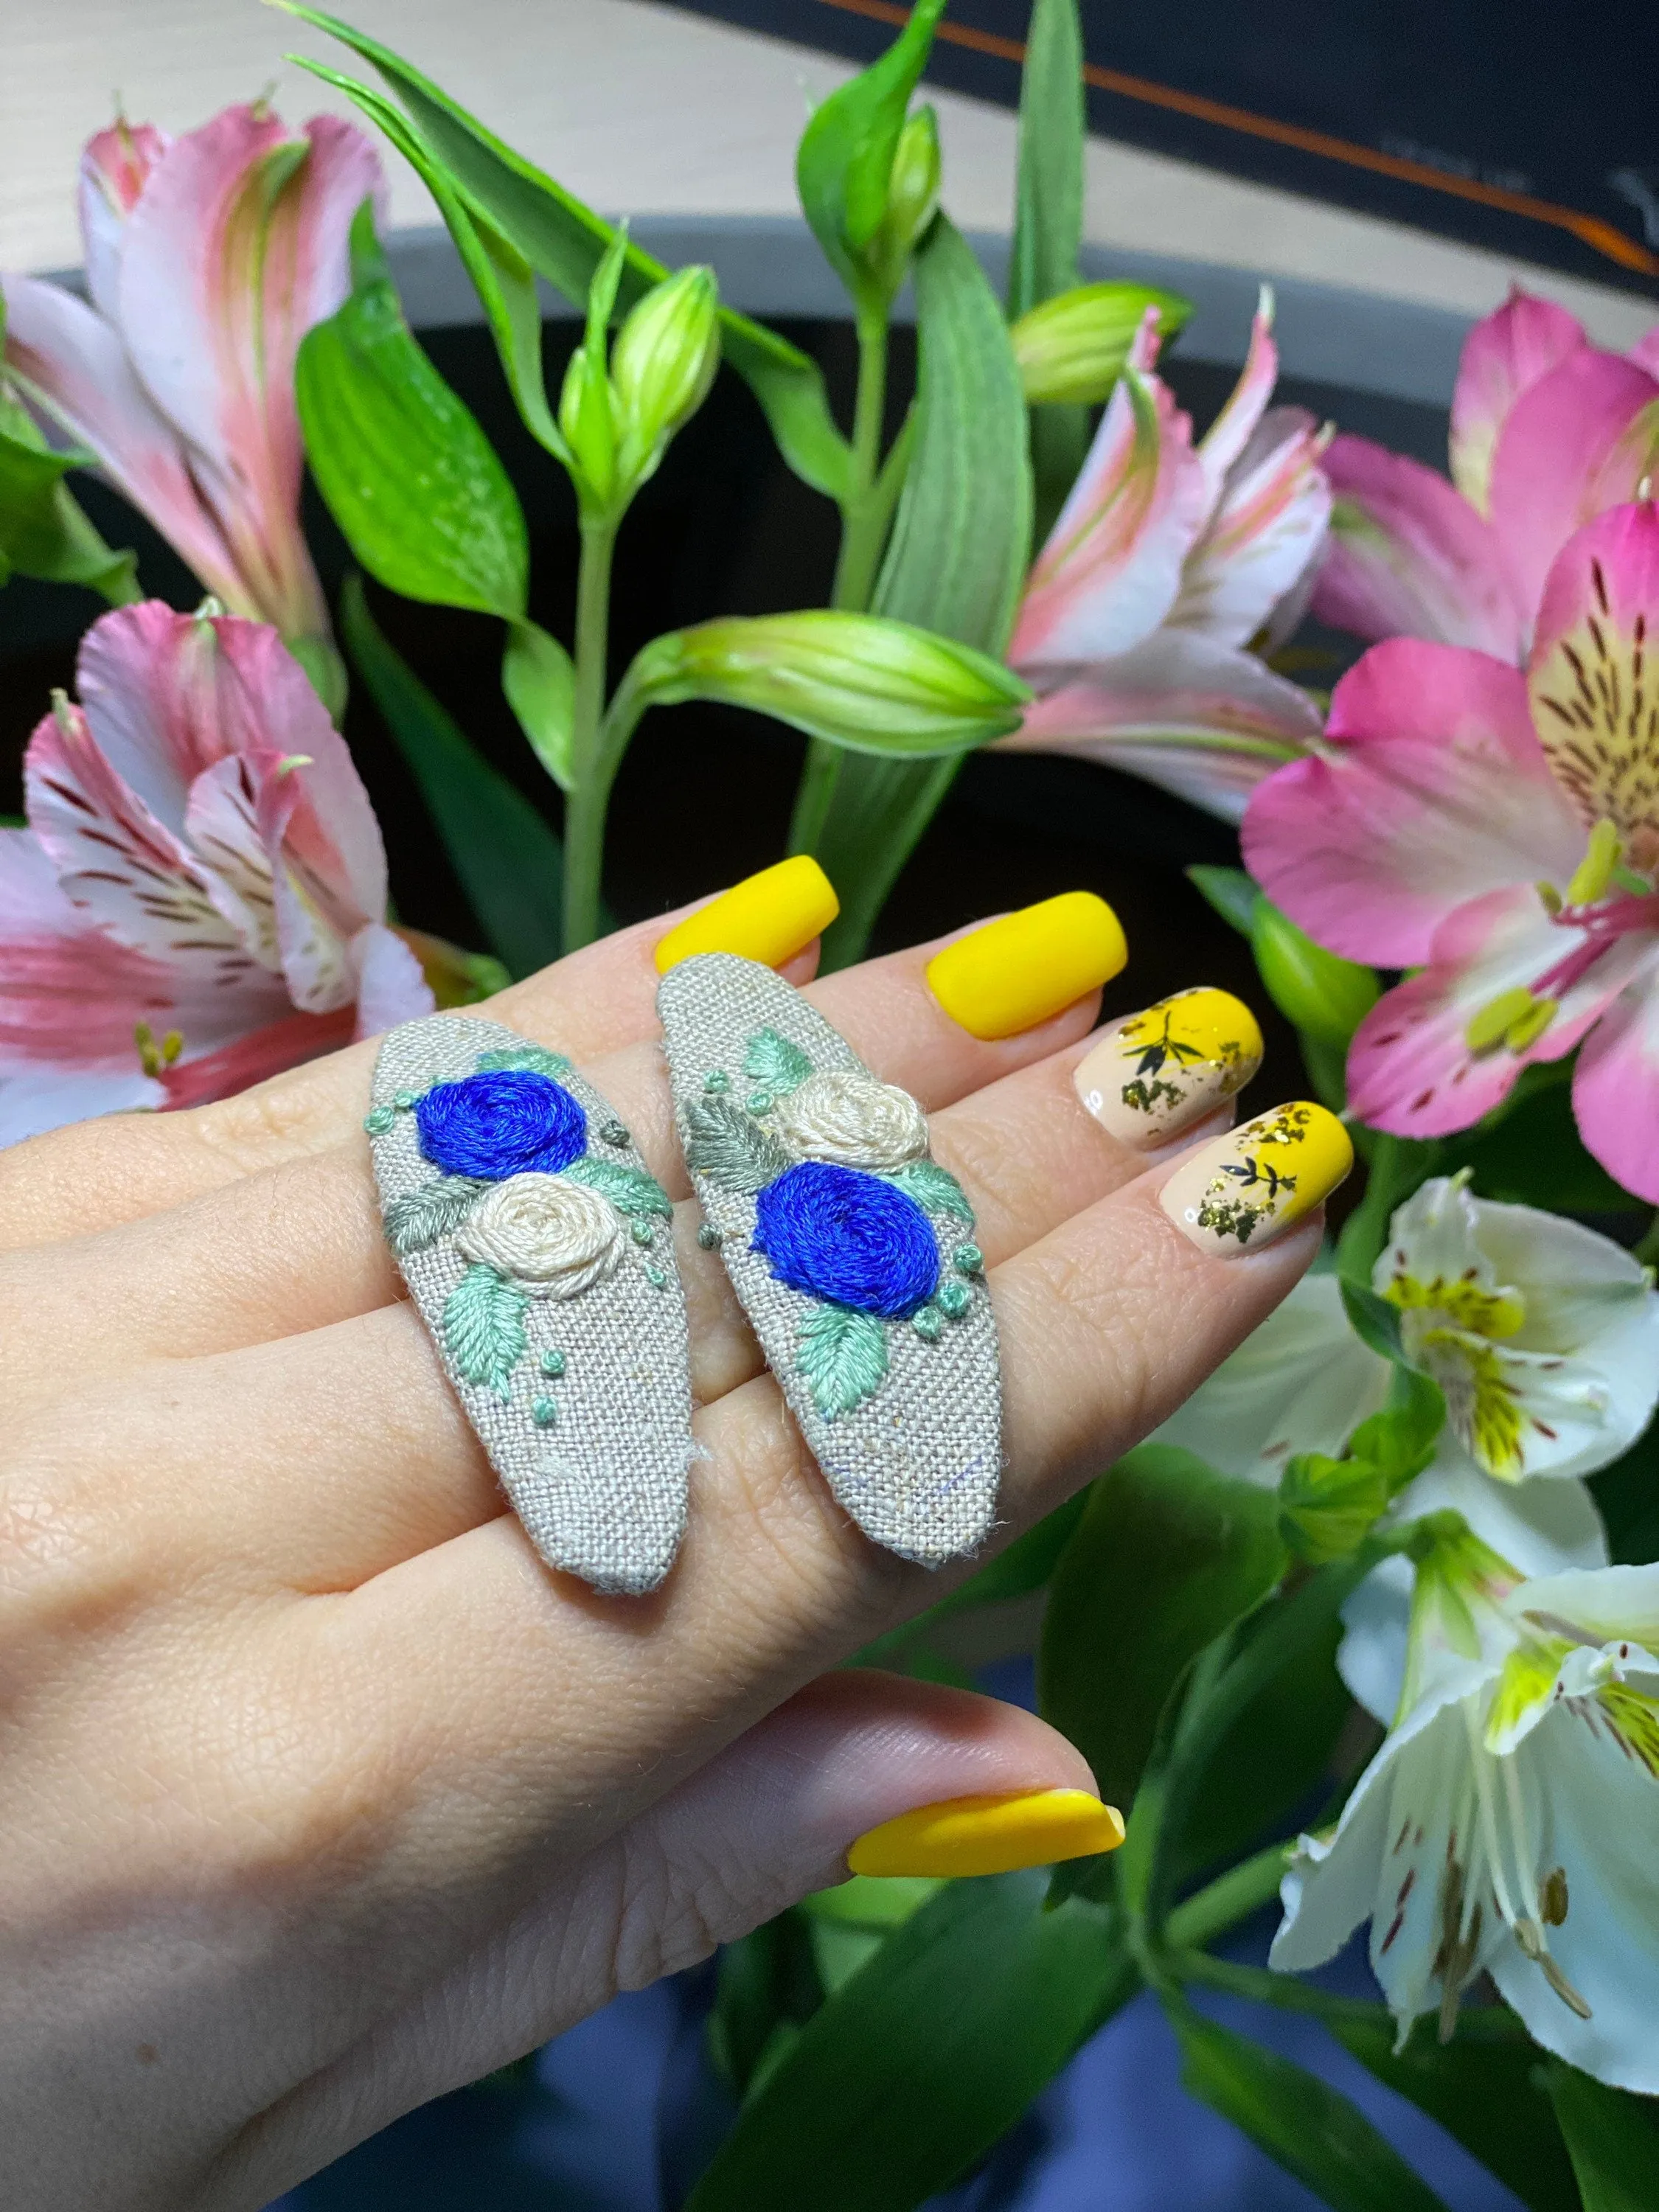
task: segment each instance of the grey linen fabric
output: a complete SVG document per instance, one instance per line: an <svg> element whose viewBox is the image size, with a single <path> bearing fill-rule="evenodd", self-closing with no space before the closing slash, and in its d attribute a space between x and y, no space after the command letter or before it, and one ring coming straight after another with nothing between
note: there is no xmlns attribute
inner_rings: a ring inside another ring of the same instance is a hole
<svg viewBox="0 0 1659 2212"><path fill-rule="evenodd" d="M720 1234L721 1258L790 1407L837 1500L871 1539L900 1555L932 1566L978 1547L994 1524L1001 1468L1001 1409L998 1340L989 1295L981 1278L973 1283L971 1305L929 1342L907 1321L887 1322L888 1373L878 1389L854 1410L825 1418L797 1364L800 1328L818 1302L775 1279L767 1258L751 1247L757 1217L755 1198L697 1171L687 1117L708 1097L708 1079L726 1079L719 1094L742 1106L757 1088L744 1065L750 1038L769 1029L804 1052L816 1073L869 1073L850 1047L800 994L768 968L730 955L709 954L688 958L665 975L657 994L680 1133L706 1222ZM972 1222L926 1205L944 1261L973 1234ZM754 1117L763 1131L769 1123L763 1109Z"/></svg>
<svg viewBox="0 0 1659 2212"><path fill-rule="evenodd" d="M640 1594L653 1589L670 1570L684 1527L692 1446L685 1302L672 1251L672 1223L659 1223L648 1248L630 1243L617 1272L574 1298L531 1298L523 1315L528 1348L514 1370L504 1397L459 1375L446 1346L441 1316L467 1267L451 1232L398 1261L456 1393L535 1548L550 1566L573 1573L601 1592ZM479 1018L439 1014L400 1025L384 1040L371 1093L375 1108L475 1072L480 1054L525 1046L516 1032ZM400 1110L371 1143L382 1209L441 1179L420 1152L414 1113ZM619 1119L594 1088L572 1070L556 1077L588 1114L590 1153L648 1174L632 1143L603 1144L596 1133ZM556 1426L538 1426L531 1408L545 1394L557 1403ZM549 1380L541 1365L544 1352L562 1354L562 1373ZM651 1283L648 1266L666 1276L661 1288Z"/></svg>

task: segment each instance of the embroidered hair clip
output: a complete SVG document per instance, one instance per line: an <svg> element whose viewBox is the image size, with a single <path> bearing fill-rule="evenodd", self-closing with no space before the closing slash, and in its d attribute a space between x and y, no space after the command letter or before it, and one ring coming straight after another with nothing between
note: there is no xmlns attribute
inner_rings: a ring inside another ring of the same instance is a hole
<svg viewBox="0 0 1659 2212"><path fill-rule="evenodd" d="M908 1093L878 1080L802 996L767 968L727 954L689 957L664 977L658 996L685 1162L705 1216L698 1241L718 1249L769 1361L837 1500L872 1539L897 1553L931 1565L976 1547L992 1526L1000 1474L1000 1392L997 1337L970 1206L956 1179L930 1158L927 1117Z"/></svg>
<svg viewBox="0 0 1659 2212"><path fill-rule="evenodd" d="M379 1053L368 1121L386 1237L462 1405L531 1540L544 1560L605 1592L647 1592L668 1572L684 1529L692 1445L685 1306L672 1249L672 1206L609 1105L562 1058L486 1019L439 1013L393 1029Z"/></svg>

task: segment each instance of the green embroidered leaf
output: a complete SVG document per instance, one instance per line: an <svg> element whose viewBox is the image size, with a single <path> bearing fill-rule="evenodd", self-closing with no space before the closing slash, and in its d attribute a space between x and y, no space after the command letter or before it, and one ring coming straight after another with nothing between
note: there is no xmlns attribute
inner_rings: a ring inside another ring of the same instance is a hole
<svg viewBox="0 0 1659 2212"><path fill-rule="evenodd" d="M690 1102L684 1111L684 1154L688 1168L727 1190L751 1194L759 1191L793 1164L792 1155L737 1103L719 1097L707 1097Z"/></svg>
<svg viewBox="0 0 1659 2212"><path fill-rule="evenodd" d="M384 1230L388 1243L399 1257L425 1249L457 1228L488 1186L482 1179L457 1176L442 1176L417 1190L392 1200L385 1210Z"/></svg>
<svg viewBox="0 0 1659 2212"><path fill-rule="evenodd" d="M769 1026L760 1030L749 1038L744 1058L744 1073L751 1080L776 1095L794 1090L813 1073L812 1062L803 1050Z"/></svg>
<svg viewBox="0 0 1659 2212"><path fill-rule="evenodd" d="M889 1172L884 1179L896 1185L927 1210L950 1215L972 1227L975 1218L973 1209L956 1176L932 1160L916 1160Z"/></svg>
<svg viewBox="0 0 1659 2212"><path fill-rule="evenodd" d="M532 1043L526 1043L521 1046L495 1049L479 1055L475 1066L479 1073L503 1070L522 1070L538 1073L556 1079L569 1073L572 1065L568 1057Z"/></svg>
<svg viewBox="0 0 1659 2212"><path fill-rule="evenodd" d="M825 1304L811 1310L801 1323L797 1343L797 1364L820 1412L830 1420L851 1412L874 1395L887 1374L889 1360L886 1330L879 1318L839 1305Z"/></svg>
<svg viewBox="0 0 1659 2212"><path fill-rule="evenodd" d="M672 1206L661 1186L646 1171L588 1154L576 1160L564 1171L570 1178L598 1191L624 1217L634 1218L653 1216L672 1220Z"/></svg>
<svg viewBox="0 0 1659 2212"><path fill-rule="evenodd" d="M512 1371L526 1349L524 1322L526 1297L486 1265L471 1265L446 1303L442 1318L443 1338L457 1372L468 1382L493 1390L505 1399Z"/></svg>

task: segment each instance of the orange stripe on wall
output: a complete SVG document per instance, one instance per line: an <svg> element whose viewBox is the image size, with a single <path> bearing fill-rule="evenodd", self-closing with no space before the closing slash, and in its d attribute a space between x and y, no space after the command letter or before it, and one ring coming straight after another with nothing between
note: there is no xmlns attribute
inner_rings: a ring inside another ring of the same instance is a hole
<svg viewBox="0 0 1659 2212"><path fill-rule="evenodd" d="M1659 278L1659 258L1603 219L1524 194L1449 174L1427 165L1390 155L1326 133L1289 125L1238 107L1085 62L1083 74L1087 83L1112 94L1180 113L1200 121L1528 218L1567 231L1594 251L1634 272ZM1022 42L946 21L938 26L936 39L1020 64L1026 51ZM896 27L906 23L910 10L891 0L822 0L822 5Z"/></svg>

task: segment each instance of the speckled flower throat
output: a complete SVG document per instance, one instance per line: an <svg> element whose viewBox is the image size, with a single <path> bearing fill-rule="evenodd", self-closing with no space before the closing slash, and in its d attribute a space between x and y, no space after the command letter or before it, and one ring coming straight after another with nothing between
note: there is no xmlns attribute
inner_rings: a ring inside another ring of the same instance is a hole
<svg viewBox="0 0 1659 2212"><path fill-rule="evenodd" d="M993 1526L1000 1471L1000 1395L996 1333L970 1206L957 1180L930 1158L926 1115L908 1094L875 1079L805 999L769 969L726 954L690 958L665 976L658 997L687 1168L705 1214L699 1241L719 1250L769 1363L838 1501L874 1541L929 1565L975 1548Z"/></svg>
<svg viewBox="0 0 1659 2212"><path fill-rule="evenodd" d="M641 1592L654 1588L671 1566L684 1528L692 1445L684 1304L672 1247L672 1206L608 1103L560 1057L483 1019L439 1014L393 1030L380 1052L368 1121L387 1238L467 1415L541 1557L604 1591Z"/></svg>

